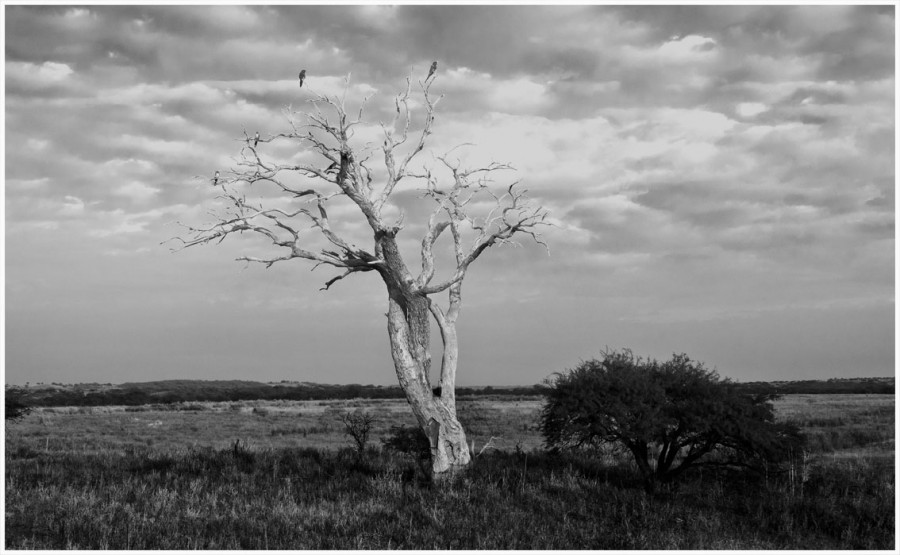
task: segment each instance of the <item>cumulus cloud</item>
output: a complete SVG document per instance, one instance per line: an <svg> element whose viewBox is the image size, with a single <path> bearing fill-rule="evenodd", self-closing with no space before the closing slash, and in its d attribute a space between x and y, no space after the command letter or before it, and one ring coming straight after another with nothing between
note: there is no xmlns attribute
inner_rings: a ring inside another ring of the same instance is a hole
<svg viewBox="0 0 900 555"><path fill-rule="evenodd" d="M58 212L59 216L70 217L79 216L83 214L85 210L85 204L83 200L77 197L69 195L66 195L63 203Z"/></svg>
<svg viewBox="0 0 900 555"><path fill-rule="evenodd" d="M99 229L90 230L87 234L91 237L100 238L105 238L113 236L118 236L136 233L141 233L146 231L147 222L136 221L132 220L128 220L118 222L114 225Z"/></svg>
<svg viewBox="0 0 900 555"><path fill-rule="evenodd" d="M229 259L260 247L260 243L233 241L180 258L156 258L167 249L158 243L181 231L173 221L206 222L217 205L208 179L237 165L244 133L267 136L290 131L283 109L308 110L315 92L343 99L354 116L365 96L370 100L352 143L376 150L382 139L381 123L393 120L393 100L411 70L414 95L432 60L440 63L431 91L440 101L433 135L415 165L437 165L433 156L448 153L465 167L507 162L517 170L495 174L497 187L519 180L534 199L550 209L556 226L546 231L552 258L539 249L494 249L479 262L472 291L502 282L501 291L480 307L513 299L557 322L578 320L584 330L600 330L596 313L616 322L671 324L717 321L736 315L751 323L813 309L825 314L890 306L893 292L894 150L893 12L876 7L548 6L166 6L12 7L7 8L6 213L11 288L32 300L64 289L54 279L36 252L77 266L59 274L79 277L84 306L104 299L91 296L98 273L76 264L95 256L104 258L104 275L133 277L135 307L159 287L149 276L166 273L170 289L184 290L217 306L237 306L271 315L316 305L297 293L295 269L263 274L271 288L254 289L246 273L232 278L244 286L217 290L205 276L231 271ZM426 208L412 181L403 185L386 215L408 217L401 236L404 252L417 253ZM353 204L335 198L330 214L338 229L361 244L372 239ZM259 149L266 159L283 163L321 163L322 158L281 139ZM413 101L413 135L421 126L422 102ZM334 302L335 318L347 318L353 303ZM377 186L386 174L377 155L371 161ZM263 184L248 192L248 202L268 198ZM596 340L595 331L585 331L576 349ZM295 78L299 69L307 69L307 82L301 90ZM352 299L374 298L374 289ZM300 280L322 280L300 272Z"/></svg>
<svg viewBox="0 0 900 555"><path fill-rule="evenodd" d="M689 35L682 37L674 37L660 46L656 53L663 59L670 62L695 62L714 55L714 51L717 43L714 39L697 35Z"/></svg>
<svg viewBox="0 0 900 555"><path fill-rule="evenodd" d="M41 89L65 82L74 72L70 66L64 63L49 61L38 64L15 61L7 61L6 66L6 78L9 86L27 89Z"/></svg>
<svg viewBox="0 0 900 555"><path fill-rule="evenodd" d="M131 182L117 187L113 190L114 194L139 202L150 200L160 192L160 189L152 187L140 182Z"/></svg>

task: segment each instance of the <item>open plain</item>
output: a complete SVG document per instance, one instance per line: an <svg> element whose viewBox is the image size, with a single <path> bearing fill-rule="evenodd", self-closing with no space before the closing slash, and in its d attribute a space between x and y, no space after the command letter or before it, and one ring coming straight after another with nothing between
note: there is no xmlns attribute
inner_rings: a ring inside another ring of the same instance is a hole
<svg viewBox="0 0 900 555"><path fill-rule="evenodd" d="M386 549L390 548L527 549L888 549L894 548L894 397L890 395L787 395L776 402L779 417L800 423L809 443L784 472L760 476L698 470L681 483L648 496L628 459L614 453L551 455L543 451L539 429L540 397L461 398L460 412L477 454L471 471L447 484L430 484L414 457L381 447L393 427L414 424L405 402L396 400L282 401L153 405L130 407L50 407L38 409L22 421L6 428L6 548L11 549ZM358 460L338 419L343 412L359 410L377 417L366 455Z"/></svg>

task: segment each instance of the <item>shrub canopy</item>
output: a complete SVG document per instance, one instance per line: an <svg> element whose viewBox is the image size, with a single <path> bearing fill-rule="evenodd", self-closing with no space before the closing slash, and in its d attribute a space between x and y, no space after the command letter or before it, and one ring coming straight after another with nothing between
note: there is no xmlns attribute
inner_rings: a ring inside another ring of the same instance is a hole
<svg viewBox="0 0 900 555"><path fill-rule="evenodd" d="M587 360L574 369L550 377L541 419L541 426L547 447L553 450L568 448L588 448L611 444L630 452L644 477L649 480L668 480L676 477L689 467L703 465L736 466L756 468L778 463L800 446L801 438L796 426L775 422L772 402L777 396L771 393L742 394L736 385L682 353L665 362L636 357L630 350L606 352L601 359Z"/></svg>
<svg viewBox="0 0 900 555"><path fill-rule="evenodd" d="M17 422L25 417L32 411L31 407L25 404L22 400L24 393L21 389L15 388L7 388L5 392L5 420L12 422Z"/></svg>

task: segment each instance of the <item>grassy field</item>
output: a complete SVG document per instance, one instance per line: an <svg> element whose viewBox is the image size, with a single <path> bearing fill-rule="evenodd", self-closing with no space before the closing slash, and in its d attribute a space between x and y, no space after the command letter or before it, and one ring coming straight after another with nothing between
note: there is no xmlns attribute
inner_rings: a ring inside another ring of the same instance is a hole
<svg viewBox="0 0 900 555"><path fill-rule="evenodd" d="M343 412L361 410L377 417L371 440L376 444L389 433L391 426L413 426L415 421L406 400L379 400L291 401L245 401L233 403L190 403L128 407L73 407L39 408L26 420L14 427L10 437L32 449L48 452L122 452L151 448L157 452L202 447L222 448L231 446L237 440L252 449L306 448L337 449L348 445L339 417ZM521 449L531 450L542 445L537 427L540 398L498 398L460 399L460 417L477 450L494 437L493 445L510 451L519 443Z"/></svg>
<svg viewBox="0 0 900 555"><path fill-rule="evenodd" d="M809 449L796 455L788 472L756 477L702 471L688 475L683 483L648 496L627 459L608 457L601 462L584 456L543 454L538 430L539 398L480 398L460 400L460 415L478 454L472 470L449 484L431 485L412 457L378 448L393 426L415 423L405 403L392 400L195 403L159 406L39 409L19 423L6 427L6 548L11 549L411 549L893 549L894 545L894 397L890 395L791 395L776 402L779 417L799 423L809 439ZM362 462L353 456L339 420L341 412L363 410L378 418L370 448Z"/></svg>

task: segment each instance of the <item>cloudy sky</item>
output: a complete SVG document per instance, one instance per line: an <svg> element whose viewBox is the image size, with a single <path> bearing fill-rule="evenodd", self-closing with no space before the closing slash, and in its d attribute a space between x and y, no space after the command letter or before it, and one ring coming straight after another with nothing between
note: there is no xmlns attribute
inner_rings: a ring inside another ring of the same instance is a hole
<svg viewBox="0 0 900 555"><path fill-rule="evenodd" d="M531 384L613 347L660 359L682 351L737 380L886 376L894 374L895 20L894 7L479 7L238 7L5 6L5 369L7 382L125 382L180 378L317 381L327 383L396 384L387 343L385 290L375 273L356 274L320 292L334 271L296 260L265 269L233 260L258 253L260 244L244 237L173 253L165 240L183 232L175 222L205 224L215 196L206 179L235 165L243 129L267 135L287 130L283 108L303 109L312 94L297 87L297 71L307 69L307 87L325 94L339 94L349 73L348 105L374 92L361 136L373 136L408 73L421 80L433 59L440 64L432 92L444 94L423 164L463 142L475 145L454 151L463 165L496 160L517 168L496 185L518 178L557 225L544 231L550 253L534 243L490 248L469 270L459 328L461 347L459 385ZM401 234L407 248L419 242L422 223L413 209ZM353 213L346 210L348 232L360 229ZM419 267L414 247L407 249L410 267Z"/></svg>

